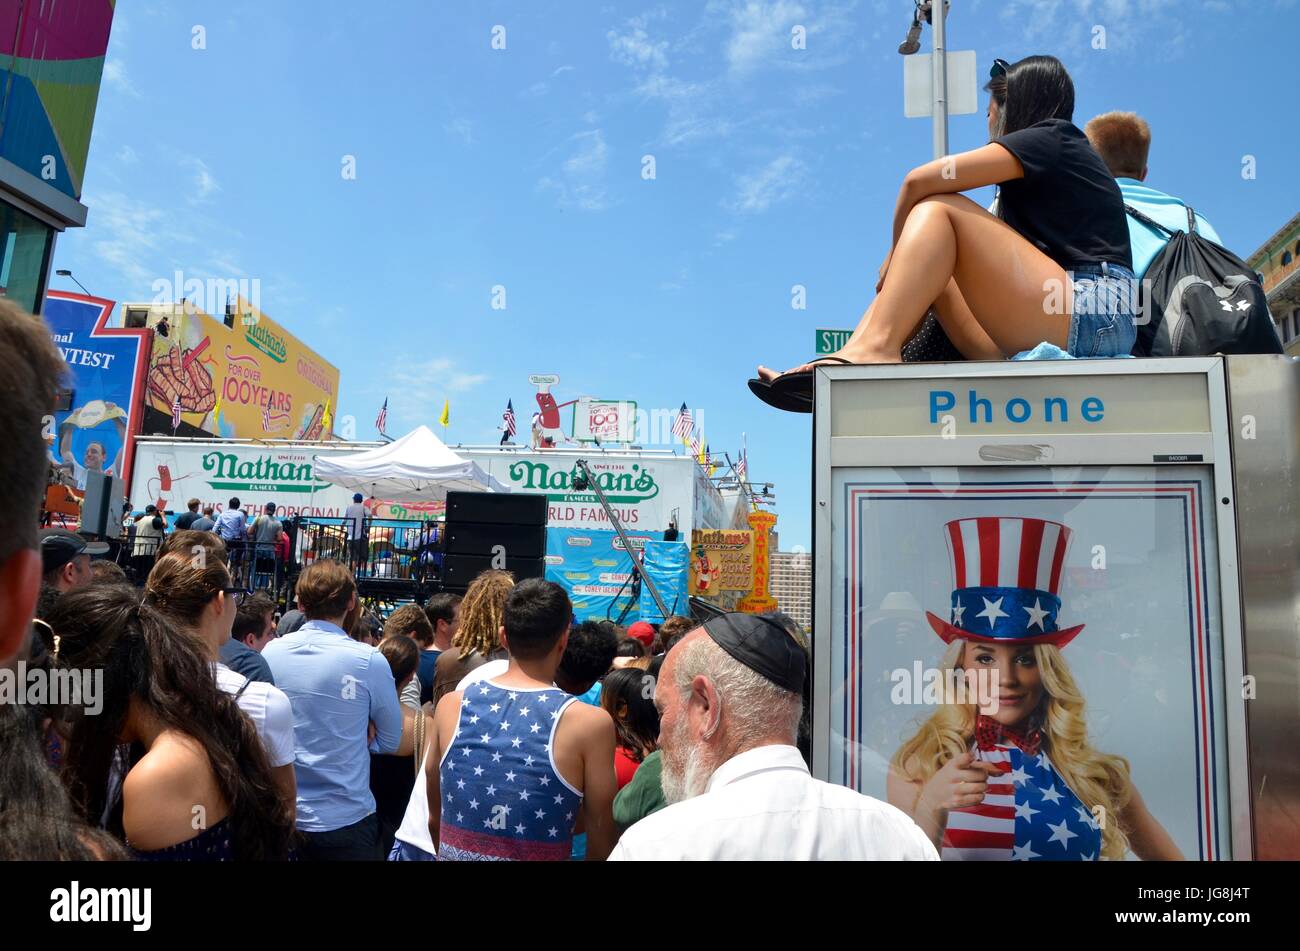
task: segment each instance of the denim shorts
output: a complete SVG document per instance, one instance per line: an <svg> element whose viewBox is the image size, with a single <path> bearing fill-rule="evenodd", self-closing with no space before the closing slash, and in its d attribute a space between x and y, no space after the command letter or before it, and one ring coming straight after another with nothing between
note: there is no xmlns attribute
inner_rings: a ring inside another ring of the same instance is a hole
<svg viewBox="0 0 1300 951"><path fill-rule="evenodd" d="M1137 299L1135 274L1128 268L1109 262L1101 262L1095 265L1079 265L1068 271L1073 284L1073 309L1068 333L1067 352L1078 359L1129 356L1136 340Z"/></svg>

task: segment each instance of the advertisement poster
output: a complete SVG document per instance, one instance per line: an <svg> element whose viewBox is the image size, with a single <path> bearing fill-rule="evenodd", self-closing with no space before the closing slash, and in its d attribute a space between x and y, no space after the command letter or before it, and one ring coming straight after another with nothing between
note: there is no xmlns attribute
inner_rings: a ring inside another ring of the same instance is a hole
<svg viewBox="0 0 1300 951"><path fill-rule="evenodd" d="M591 619L616 619L631 600L633 571L630 554L624 550L617 533L610 531L586 531L550 526L547 531L546 578L564 587L573 604L574 613L580 621ZM653 540L655 536L627 533L635 549ZM624 620L629 624L639 619L637 608L633 607ZM650 595L646 592L641 597L648 602Z"/></svg>
<svg viewBox="0 0 1300 951"><path fill-rule="evenodd" d="M573 439L582 442L633 442L636 423L636 403L632 401L600 400L589 397L580 397L574 404L571 430Z"/></svg>
<svg viewBox="0 0 1300 951"><path fill-rule="evenodd" d="M130 500L136 512L152 503L164 511L184 512L188 498L196 498L220 512L234 496L247 511L259 511L269 502L274 502L284 517L298 515L325 518L341 518L352 499L352 491L320 480L313 475L317 454L336 455L343 451L339 447L273 446L250 444L149 440L139 442L136 453L136 477L131 481ZM443 516L446 502L408 503L366 499L366 503L375 519L428 520Z"/></svg>
<svg viewBox="0 0 1300 951"><path fill-rule="evenodd" d="M68 408L55 413L50 454L67 486L80 490L85 488L87 471L100 471L118 476L130 484L133 434L138 432L150 331L106 327L115 302L53 290L47 294L44 313L53 341L70 370L65 384L72 389Z"/></svg>
<svg viewBox="0 0 1300 951"><path fill-rule="evenodd" d="M690 523L685 514L694 512L693 489L697 464L684 456L646 456L610 454L596 451L586 455L570 451L502 452L487 450L457 449L458 454L479 464L486 472L510 487L512 492L544 494L548 497L548 525L563 528L613 530L594 493L571 491L576 458L586 459L612 509L628 531L663 533L675 512L680 513L678 527L683 533L698 527L720 527L718 522Z"/></svg>
<svg viewBox="0 0 1300 951"><path fill-rule="evenodd" d="M902 808L932 835L944 860L1231 859L1226 770L1225 695L1213 487L1209 466L967 469L871 468L833 470L832 575L838 592L831 609L830 778ZM935 804L965 794L970 800L941 811ZM957 784L971 772L987 776L981 783Z"/></svg>
<svg viewBox="0 0 1300 951"><path fill-rule="evenodd" d="M328 436L338 399L339 371L253 306L239 299L233 326L198 311L177 316L165 336L156 331L149 367L144 426L145 434L202 437L317 440Z"/></svg>
<svg viewBox="0 0 1300 951"><path fill-rule="evenodd" d="M751 591L753 587L753 553L754 539L752 531L724 530L697 530L692 532L689 592L691 596L710 597L722 591Z"/></svg>

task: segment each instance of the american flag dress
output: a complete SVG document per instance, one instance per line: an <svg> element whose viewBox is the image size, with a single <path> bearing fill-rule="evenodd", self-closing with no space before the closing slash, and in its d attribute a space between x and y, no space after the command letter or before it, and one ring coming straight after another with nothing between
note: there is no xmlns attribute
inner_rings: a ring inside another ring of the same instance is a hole
<svg viewBox="0 0 1300 951"><path fill-rule="evenodd" d="M584 795L559 774L551 754L554 736L563 713L576 699L554 686L542 688L508 688L483 680L470 686L463 694L457 730L440 763L441 820L438 859L456 861L567 860L571 853L574 823Z"/></svg>
<svg viewBox="0 0 1300 951"><path fill-rule="evenodd" d="M942 860L1098 861L1101 849L1101 825L1054 769L1045 751L1029 755L1013 743L999 742L992 749L975 748L975 759L999 764L1000 773L990 773L985 800L977 806L950 810L942 841L941 856Z"/></svg>

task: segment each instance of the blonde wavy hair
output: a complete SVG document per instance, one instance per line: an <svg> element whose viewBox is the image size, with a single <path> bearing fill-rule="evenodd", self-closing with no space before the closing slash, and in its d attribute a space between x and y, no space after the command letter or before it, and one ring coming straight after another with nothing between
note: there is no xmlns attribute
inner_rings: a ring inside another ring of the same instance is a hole
<svg viewBox="0 0 1300 951"><path fill-rule="evenodd" d="M457 648L462 658L476 651L485 657L500 647L499 632L502 626L504 601L516 582L511 572L502 570L489 570L479 574L470 585L460 605L461 621L457 633L453 639L452 646Z"/></svg>
<svg viewBox="0 0 1300 951"><path fill-rule="evenodd" d="M1097 751L1088 740L1085 718L1085 701L1058 647L1038 643L1032 648L1045 693L1034 716L1041 724L1044 751L1049 755L1052 765L1090 813L1097 805L1104 808L1102 827L1102 858L1122 860L1129 849L1128 837L1117 819L1132 797L1129 763L1122 757ZM978 709L975 703L958 703L953 693L954 679L946 673L960 668L966 641L956 640L942 659L945 700L921 726L917 733L899 748L891 762L895 769L910 781L924 783L949 760L969 750L974 736Z"/></svg>

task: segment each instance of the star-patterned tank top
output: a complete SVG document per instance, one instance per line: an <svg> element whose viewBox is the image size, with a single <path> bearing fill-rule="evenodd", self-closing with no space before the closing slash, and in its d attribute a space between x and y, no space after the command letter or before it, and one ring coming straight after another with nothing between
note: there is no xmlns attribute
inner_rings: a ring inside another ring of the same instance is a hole
<svg viewBox="0 0 1300 951"><path fill-rule="evenodd" d="M553 742L562 714L576 699L554 686L542 688L509 688L487 680L472 685L463 692L457 730L440 763L441 814L438 860L567 860L571 852L574 823L584 795L561 776L553 759Z"/></svg>

